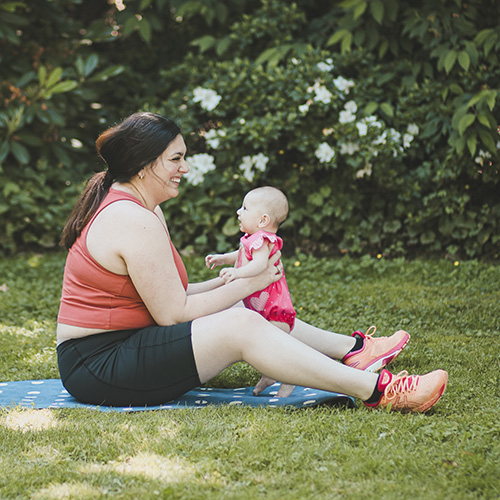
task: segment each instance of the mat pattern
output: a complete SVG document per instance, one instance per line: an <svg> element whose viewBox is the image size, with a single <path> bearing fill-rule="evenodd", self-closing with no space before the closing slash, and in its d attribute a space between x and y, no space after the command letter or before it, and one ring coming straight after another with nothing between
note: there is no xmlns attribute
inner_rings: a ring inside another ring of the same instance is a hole
<svg viewBox="0 0 500 500"><path fill-rule="evenodd" d="M188 392L179 398L158 406L124 407L111 407L91 405L80 403L67 392L59 379L46 379L9 382L0 382L0 407L22 407L35 409L50 408L56 409L63 408L87 408L107 412L111 411L126 412L188 408L200 408L212 405L236 405L256 407L260 406L273 407L293 406L299 408L316 406L321 404L342 405L349 407L354 407L355 403L352 397L336 393L301 387L296 387L289 398L279 398L275 397L280 384L274 384L257 397L252 394L253 387L225 389L200 387Z"/></svg>

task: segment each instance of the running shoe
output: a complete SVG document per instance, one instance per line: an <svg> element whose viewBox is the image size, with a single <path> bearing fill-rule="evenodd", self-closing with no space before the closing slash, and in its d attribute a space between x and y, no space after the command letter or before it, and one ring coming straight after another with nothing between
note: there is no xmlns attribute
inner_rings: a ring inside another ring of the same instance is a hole
<svg viewBox="0 0 500 500"><path fill-rule="evenodd" d="M436 370L421 376L415 375L408 375L408 371L403 371L395 375L384 369L380 374L377 386L378 390L383 393L378 403L369 404L365 402L365 405L373 408L389 408L390 411L413 412L424 412L430 409L440 398L444 392L448 381L448 373L443 370Z"/></svg>
<svg viewBox="0 0 500 500"><path fill-rule="evenodd" d="M352 336L361 336L364 340L363 347L356 351L348 353L342 360L344 364L365 371L375 372L383 368L397 357L408 343L410 336L406 331L402 330L398 331L390 337L373 337L376 331L376 327L371 325L366 334L360 331L353 332Z"/></svg>

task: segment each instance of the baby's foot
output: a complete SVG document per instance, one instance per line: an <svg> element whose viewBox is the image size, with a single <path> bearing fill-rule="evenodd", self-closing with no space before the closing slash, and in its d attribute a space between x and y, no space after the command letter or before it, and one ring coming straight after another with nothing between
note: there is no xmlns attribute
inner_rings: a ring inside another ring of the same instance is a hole
<svg viewBox="0 0 500 500"><path fill-rule="evenodd" d="M281 383L281 385L276 397L282 398L289 397L292 393L295 387L294 385L287 384Z"/></svg>
<svg viewBox="0 0 500 500"><path fill-rule="evenodd" d="M253 391L254 396L257 396L268 387L276 383L276 380L270 378L266 376L262 376L260 380L256 385Z"/></svg>

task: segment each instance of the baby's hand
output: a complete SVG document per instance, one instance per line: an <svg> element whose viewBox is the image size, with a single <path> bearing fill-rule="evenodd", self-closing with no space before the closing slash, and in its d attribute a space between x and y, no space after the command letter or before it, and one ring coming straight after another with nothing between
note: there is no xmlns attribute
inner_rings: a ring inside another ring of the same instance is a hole
<svg viewBox="0 0 500 500"><path fill-rule="evenodd" d="M221 254L209 254L211 255L207 255L205 259L206 265L207 268L212 269L219 265L223 265L223 255Z"/></svg>
<svg viewBox="0 0 500 500"><path fill-rule="evenodd" d="M225 268L221 270L219 275L224 281L227 284L233 281L238 278L238 270L235 268Z"/></svg>

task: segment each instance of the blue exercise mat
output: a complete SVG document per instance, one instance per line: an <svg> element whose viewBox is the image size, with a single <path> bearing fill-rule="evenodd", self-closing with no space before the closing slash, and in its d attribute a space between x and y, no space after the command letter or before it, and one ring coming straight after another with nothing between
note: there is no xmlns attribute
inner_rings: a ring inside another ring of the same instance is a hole
<svg viewBox="0 0 500 500"><path fill-rule="evenodd" d="M341 405L354 408L355 403L352 397L341 394L301 387L296 387L291 396L284 398L275 397L280 384L274 384L257 397L252 394L253 387L230 389L209 388L201 387L188 392L179 398L158 406L124 407L114 407L98 406L80 403L67 392L59 379L46 379L9 382L0 382L0 407L20 407L36 409L49 408L57 409L62 408L87 408L107 412L111 411L126 412L187 408L200 408L212 405L229 405L277 407L290 406L299 408L316 406L320 404Z"/></svg>

